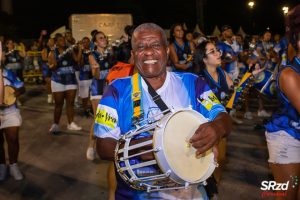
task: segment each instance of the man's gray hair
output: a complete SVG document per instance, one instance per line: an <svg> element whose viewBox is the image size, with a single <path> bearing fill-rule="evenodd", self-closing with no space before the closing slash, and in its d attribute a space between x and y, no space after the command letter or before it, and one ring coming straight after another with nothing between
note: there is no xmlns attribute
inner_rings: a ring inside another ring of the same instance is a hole
<svg viewBox="0 0 300 200"><path fill-rule="evenodd" d="M163 45L167 46L168 44L167 37L165 32L161 27L156 24L152 23L144 23L135 28L134 33L133 31L132 37L131 44L133 48L135 41L135 35L140 32L144 31L148 30L146 31L156 32L160 32L160 33L162 37L162 39Z"/></svg>

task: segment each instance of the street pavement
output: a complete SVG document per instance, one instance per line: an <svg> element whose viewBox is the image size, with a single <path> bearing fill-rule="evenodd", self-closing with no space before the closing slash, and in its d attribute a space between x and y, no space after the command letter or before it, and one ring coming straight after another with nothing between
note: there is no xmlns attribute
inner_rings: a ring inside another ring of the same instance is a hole
<svg viewBox="0 0 300 200"><path fill-rule="evenodd" d="M83 131L78 132L66 131L67 119L64 111L60 122L62 133L56 136L48 134L53 118L53 105L47 104L47 96L43 86L28 86L25 94L19 99L22 101L21 112L23 123L20 130L20 143L19 166L25 177L23 181L16 181L11 177L8 176L6 180L0 184L0 200L68 200L72 199L85 200L103 200L107 199L107 183L106 181L108 162L98 159L91 161L86 160L86 150L88 143L89 131L92 119L80 115L80 109L76 110L77 114L75 118L75 122L83 127ZM219 185L219 200L250 200L261 199L261 191L260 189L262 180L272 180L267 161L268 155L266 143L264 134L264 130L254 130L255 124L262 123L262 119L255 116L253 120L244 120L243 125L235 125L232 134L228 137L227 156L227 161L224 167L221 181ZM255 111L255 105L251 110Z"/></svg>

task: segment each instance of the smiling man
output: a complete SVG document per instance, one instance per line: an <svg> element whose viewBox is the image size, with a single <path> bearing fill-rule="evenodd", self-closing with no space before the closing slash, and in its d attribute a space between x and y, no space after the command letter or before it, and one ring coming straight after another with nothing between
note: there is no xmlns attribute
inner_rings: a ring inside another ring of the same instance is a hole
<svg viewBox="0 0 300 200"><path fill-rule="evenodd" d="M107 89L98 106L95 124L94 133L97 139L97 149L98 153L102 159L110 160L114 160L114 152L118 139L123 135L130 130L135 129L136 125L143 125L148 122L141 120L151 118L161 113L161 108L153 100L148 90L148 84L154 89L168 108L177 109L181 109L190 107L199 112L210 121L201 125L189 141L199 154L203 153L218 143L221 138L229 134L231 130L231 121L224 108L218 101L204 80L190 73L175 73L166 71L166 67L169 51L166 36L163 29L155 24L147 23L139 26L135 29L132 39L132 55L138 72L131 77L115 80ZM206 193L200 190L195 187L187 190L176 190L165 192L153 192L149 193L132 189L129 185L122 180L117 172L117 182L116 200L128 199L206 199ZM130 162L139 163L138 159L130 159ZM143 139L136 139L135 143L137 143ZM146 137L150 136L146 134L142 135Z"/></svg>

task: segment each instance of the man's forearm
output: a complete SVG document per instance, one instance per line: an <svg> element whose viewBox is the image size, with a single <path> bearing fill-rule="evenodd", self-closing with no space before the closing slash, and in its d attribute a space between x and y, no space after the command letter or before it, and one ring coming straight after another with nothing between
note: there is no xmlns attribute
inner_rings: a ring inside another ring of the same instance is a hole
<svg viewBox="0 0 300 200"><path fill-rule="evenodd" d="M218 128L218 132L220 139L227 136L232 130L232 121L230 117L227 113L223 112L222 111L213 121L213 122Z"/></svg>
<svg viewBox="0 0 300 200"><path fill-rule="evenodd" d="M115 149L117 142L115 139L111 138L96 138L96 146L97 152L101 159L106 160L114 161L115 153Z"/></svg>

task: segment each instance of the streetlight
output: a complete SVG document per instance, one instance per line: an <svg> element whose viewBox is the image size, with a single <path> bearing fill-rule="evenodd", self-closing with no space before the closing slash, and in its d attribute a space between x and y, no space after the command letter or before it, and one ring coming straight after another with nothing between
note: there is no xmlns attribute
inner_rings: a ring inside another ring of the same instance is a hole
<svg viewBox="0 0 300 200"><path fill-rule="evenodd" d="M287 15L289 10L289 7L285 6L282 7L282 8L284 15Z"/></svg>
<svg viewBox="0 0 300 200"><path fill-rule="evenodd" d="M250 22L250 26L252 30L253 31L255 27L255 24L253 18L253 8L255 4L255 2L254 1L250 1L249 0L248 5L250 8L250 18L249 16Z"/></svg>
<svg viewBox="0 0 300 200"><path fill-rule="evenodd" d="M254 1L250 1L249 3L248 1L248 5L250 8L251 9L254 7L255 3Z"/></svg>

